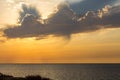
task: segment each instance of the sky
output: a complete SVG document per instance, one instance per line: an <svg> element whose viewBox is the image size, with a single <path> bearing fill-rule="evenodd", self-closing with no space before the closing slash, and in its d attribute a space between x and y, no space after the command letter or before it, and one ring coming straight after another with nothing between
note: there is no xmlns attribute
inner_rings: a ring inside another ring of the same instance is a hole
<svg viewBox="0 0 120 80"><path fill-rule="evenodd" d="M99 0L101 1L93 0L0 0L0 11L1 9L0 18L0 63L120 63L120 1L118 0Z"/></svg>

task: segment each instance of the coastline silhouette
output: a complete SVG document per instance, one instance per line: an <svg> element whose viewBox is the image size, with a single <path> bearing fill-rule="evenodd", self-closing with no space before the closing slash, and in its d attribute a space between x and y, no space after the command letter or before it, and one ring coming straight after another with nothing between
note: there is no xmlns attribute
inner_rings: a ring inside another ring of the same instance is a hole
<svg viewBox="0 0 120 80"><path fill-rule="evenodd" d="M52 80L49 78L42 77L39 75L30 75L23 77L15 77L13 76L0 73L0 80Z"/></svg>

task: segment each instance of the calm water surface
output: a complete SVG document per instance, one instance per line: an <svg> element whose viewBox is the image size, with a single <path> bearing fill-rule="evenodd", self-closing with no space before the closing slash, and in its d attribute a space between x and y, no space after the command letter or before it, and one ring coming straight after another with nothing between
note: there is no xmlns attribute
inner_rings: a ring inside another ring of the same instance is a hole
<svg viewBox="0 0 120 80"><path fill-rule="evenodd" d="M41 76L50 78L54 80L120 80L120 64L0 64L0 72L2 73L11 75L19 77L20 75L20 77L30 75L41 75Z"/></svg>

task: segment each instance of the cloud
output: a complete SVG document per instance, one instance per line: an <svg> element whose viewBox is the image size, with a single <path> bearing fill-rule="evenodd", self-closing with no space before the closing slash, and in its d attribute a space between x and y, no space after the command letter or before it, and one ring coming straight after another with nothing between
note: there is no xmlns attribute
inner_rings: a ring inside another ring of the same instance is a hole
<svg viewBox="0 0 120 80"><path fill-rule="evenodd" d="M43 36L41 37L48 35L54 35L67 36L71 34L72 33L68 31L71 31L67 29L71 28L72 29L74 25L75 24L76 26L75 20L72 19L76 16L75 15L71 9L70 9L68 5L64 4L62 4L58 6L59 11L53 15L51 15L52 17L47 20L46 21L47 24L42 24L39 19L37 19L34 15L29 13L24 17L20 26L19 25L17 26L13 26L13 28L9 28L4 30L5 36L7 36L9 38L17 38L32 37L36 37Z"/></svg>
<svg viewBox="0 0 120 80"><path fill-rule="evenodd" d="M85 14L87 11L97 11L99 9L103 8L105 5L111 5L114 4L117 0L82 0L83 1L79 0L79 2L76 3L73 3L70 6L77 14ZM78 0L77 0L78 1Z"/></svg>
<svg viewBox="0 0 120 80"><path fill-rule="evenodd" d="M103 25L111 25L107 27L114 27L112 26L119 27L120 27L120 6L114 6L116 7L112 7L109 12L108 14L103 16L102 21Z"/></svg>
<svg viewBox="0 0 120 80"><path fill-rule="evenodd" d="M79 27L78 31L80 28L80 30L85 31L93 31L98 30L102 28L115 28L120 27L120 6L116 6L112 7L108 6L106 6L102 9L97 11L98 12L88 11L85 15L84 17L83 15L83 17L79 19L79 25L80 23Z"/></svg>
<svg viewBox="0 0 120 80"><path fill-rule="evenodd" d="M65 0L67 1L71 4L76 3L83 1L84 0Z"/></svg>
<svg viewBox="0 0 120 80"><path fill-rule="evenodd" d="M58 12L54 13L50 15L49 19L45 20L43 20L37 17L38 16L38 12L37 15L32 13L37 12L36 9L34 8L35 10L30 10L30 13L29 11L29 7L25 7L28 9L21 8L24 10L23 13L27 10L28 11L23 18L21 24L22 25L13 26L9 26L13 28L8 28L3 31L5 36L8 38L23 38L32 37L36 37L40 39L41 39L46 36L50 35L59 36L64 36L68 38L73 34L85 32L95 31L100 29L103 28L116 28L120 27L120 6L115 6L111 7L109 6L105 6L104 8L97 11L88 11L84 16L79 18L70 7L67 3L62 3L56 8L58 8ZM42 24L43 21L46 24ZM21 16L21 13L20 14Z"/></svg>
<svg viewBox="0 0 120 80"><path fill-rule="evenodd" d="M32 15L38 19L41 17L38 11L35 7L31 6L27 6L26 4L22 4L22 9L19 13L19 22L21 22L26 15L27 14L31 14Z"/></svg>

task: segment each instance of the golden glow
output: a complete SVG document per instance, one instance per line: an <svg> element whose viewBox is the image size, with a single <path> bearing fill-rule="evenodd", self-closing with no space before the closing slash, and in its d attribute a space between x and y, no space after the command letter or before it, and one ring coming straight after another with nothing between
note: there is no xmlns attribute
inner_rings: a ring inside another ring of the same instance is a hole
<svg viewBox="0 0 120 80"><path fill-rule="evenodd" d="M0 32L0 63L83 63L88 62L86 63L103 62L101 63L105 62L109 63L110 62L120 62L120 54L119 56L120 50L120 28L116 28L114 29L106 29L94 32L88 33L86 33L74 34L70 40L67 40L61 37L54 37L50 35L44 39L38 40L36 40L35 36L34 38L14 39L7 39L7 38L2 36L3 34L4 33ZM18 9L22 6L20 5L25 2L26 4L31 5L35 5L41 14L42 18L43 19L47 19L51 13L52 12L56 11L56 6L61 0L7 0L9 4L10 5L6 5L6 0L0 0L1 1L0 8L1 11L0 16L0 31L1 29L1 28L5 28L5 25L12 24L14 24L15 25L19 15L18 13Z"/></svg>
<svg viewBox="0 0 120 80"><path fill-rule="evenodd" d="M49 16L46 15L42 16L43 21L44 20L49 18L47 17Z"/></svg>
<svg viewBox="0 0 120 80"><path fill-rule="evenodd" d="M31 6L35 6L40 13L42 19L47 19L49 15L56 12L56 6L61 2L65 0L58 0L60 1L56 0L6 0L7 4L7 6L4 0L3 4L2 2L1 4L6 5L4 6L0 7L5 11L1 11L4 12L3 15L1 14L0 16L4 16L3 17L2 19L5 17L6 17L5 20L0 20L2 21L5 21L4 24L7 23L8 24L12 24L16 23L17 20L19 16L18 12L21 8L22 4L26 4ZM9 10L9 14L8 12ZM7 19L9 20L6 20ZM11 19L13 20L10 20Z"/></svg>
<svg viewBox="0 0 120 80"><path fill-rule="evenodd" d="M110 29L106 30L103 30L91 33L85 33L73 35L70 41L66 40L65 42L64 38L48 36L46 39L38 40L36 42L35 38L16 39L12 39L5 42L6 43L1 43L0 48L0 62L2 63L6 62L4 63L80 63L85 62L89 63L93 62L120 62L120 60L119 56L117 56L120 52L120 48L119 50L120 44L120 39L119 35L120 33L120 29Z"/></svg>

